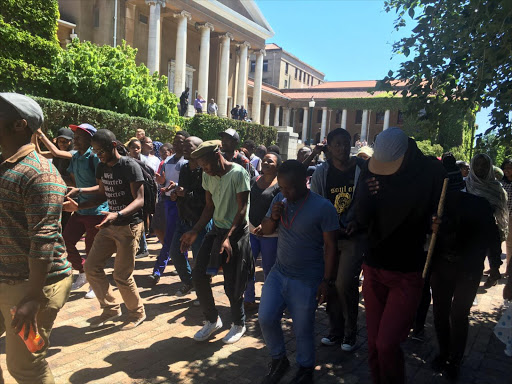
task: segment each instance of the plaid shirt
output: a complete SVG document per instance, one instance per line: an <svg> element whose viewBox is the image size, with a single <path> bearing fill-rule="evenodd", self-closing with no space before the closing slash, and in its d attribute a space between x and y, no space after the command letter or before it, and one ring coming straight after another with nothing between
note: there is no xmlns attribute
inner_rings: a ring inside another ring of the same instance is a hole
<svg viewBox="0 0 512 384"><path fill-rule="evenodd" d="M507 193L507 206L509 211L509 215L512 215L512 182L508 181L505 176L502 180L502 185L504 189Z"/></svg>
<svg viewBox="0 0 512 384"><path fill-rule="evenodd" d="M66 250L62 236L61 219L62 207L66 191L66 187L57 169L46 159L36 153L34 145L30 144L24 146L14 155L8 159L2 159L0 166L0 281L14 281L27 280L29 276L29 258L43 260L51 264L47 279L71 275L71 266L67 259Z"/></svg>

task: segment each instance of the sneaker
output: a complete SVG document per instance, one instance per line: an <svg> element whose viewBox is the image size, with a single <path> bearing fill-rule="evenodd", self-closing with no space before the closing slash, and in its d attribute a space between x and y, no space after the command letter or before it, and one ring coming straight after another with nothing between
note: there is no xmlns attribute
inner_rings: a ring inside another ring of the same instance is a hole
<svg viewBox="0 0 512 384"><path fill-rule="evenodd" d="M193 285L191 284L183 284L181 288L177 291L175 295L178 297L181 297L186 295L192 291L193 289Z"/></svg>
<svg viewBox="0 0 512 384"><path fill-rule="evenodd" d="M124 324L121 329L124 330L130 330L135 328L139 325L146 319L146 315L144 314L142 315L136 315L131 316L127 323Z"/></svg>
<svg viewBox="0 0 512 384"><path fill-rule="evenodd" d="M95 292L93 291L91 287L90 287L88 292L86 293L85 298L86 299L92 299L96 298Z"/></svg>
<svg viewBox="0 0 512 384"><path fill-rule="evenodd" d="M91 322L90 327L92 328L96 328L103 327L107 323L121 317L122 313L120 309L119 311L115 312L109 311L103 311L103 312L99 317L99 318Z"/></svg>
<svg viewBox="0 0 512 384"><path fill-rule="evenodd" d="M223 325L221 320L218 316L216 322L213 323L208 321L204 321L203 324L204 324L202 328L194 335L194 340L199 341L204 341L208 339L214 332L220 329Z"/></svg>
<svg viewBox="0 0 512 384"><path fill-rule="evenodd" d="M354 337L344 337L343 340L341 347L342 350L346 352L351 352L355 349L356 343L356 336L352 336Z"/></svg>
<svg viewBox="0 0 512 384"><path fill-rule="evenodd" d="M160 276L155 274L151 274L149 277L152 285L154 285L158 284L159 280L160 280Z"/></svg>
<svg viewBox="0 0 512 384"><path fill-rule="evenodd" d="M291 384L310 384L314 383L313 377L314 371L314 367L310 367L308 368L300 366L294 378L290 383Z"/></svg>
<svg viewBox="0 0 512 384"><path fill-rule="evenodd" d="M285 355L284 357L277 359L273 359L269 366L269 372L261 382L261 384L275 384L279 382L281 378L285 375L290 366L289 361Z"/></svg>
<svg viewBox="0 0 512 384"><path fill-rule="evenodd" d="M240 340L240 339L244 334L246 332L246 328L245 325L238 325L232 324L230 330L227 334L222 340L225 344L231 344L235 343Z"/></svg>
<svg viewBox="0 0 512 384"><path fill-rule="evenodd" d="M324 345L328 346L332 346L337 344L341 344L342 338L342 337L329 334L327 337L323 337L320 342Z"/></svg>
<svg viewBox="0 0 512 384"><path fill-rule="evenodd" d="M149 251L147 250L136 254L135 259L138 259L143 258L149 256Z"/></svg>
<svg viewBox="0 0 512 384"><path fill-rule="evenodd" d="M411 339L416 340L414 341L424 342L425 340L425 333L424 329L420 329L422 330L413 330L412 334L411 335Z"/></svg>
<svg viewBox="0 0 512 384"><path fill-rule="evenodd" d="M71 289L72 291L80 289L83 286L87 283L86 275L83 271L82 273L80 273L75 281L72 285Z"/></svg>

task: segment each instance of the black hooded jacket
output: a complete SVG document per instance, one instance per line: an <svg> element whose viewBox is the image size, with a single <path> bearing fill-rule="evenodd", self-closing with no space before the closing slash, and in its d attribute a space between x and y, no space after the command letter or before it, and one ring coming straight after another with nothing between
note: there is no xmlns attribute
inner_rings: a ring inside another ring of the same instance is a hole
<svg viewBox="0 0 512 384"><path fill-rule="evenodd" d="M436 212L446 172L440 161L431 159L423 155L413 139L409 139L409 145L401 167L395 174L388 176L374 175L369 170L367 161L360 176L355 198L356 219L360 225L368 229L368 250L365 256L365 263L372 267L387 270L403 272L418 272L422 270L425 262L425 254L424 247L427 235L430 231L432 217ZM366 180L371 177L375 177L381 183L377 194L371 196Z"/></svg>

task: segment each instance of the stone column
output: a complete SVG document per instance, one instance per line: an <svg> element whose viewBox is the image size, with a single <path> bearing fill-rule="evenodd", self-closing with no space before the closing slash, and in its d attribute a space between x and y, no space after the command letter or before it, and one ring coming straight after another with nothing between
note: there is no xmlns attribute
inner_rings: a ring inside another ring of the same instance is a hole
<svg viewBox="0 0 512 384"><path fill-rule="evenodd" d="M151 74L159 71L160 61L161 30L161 7L165 7L165 0L146 0L146 4L150 5L149 27L148 40L148 48L147 65Z"/></svg>
<svg viewBox="0 0 512 384"><path fill-rule="evenodd" d="M244 42L239 45L240 51L240 60L238 76L238 81L236 103L240 105L245 105L246 95L247 71L248 49L250 48L250 44L248 42Z"/></svg>
<svg viewBox="0 0 512 384"><path fill-rule="evenodd" d="M264 125L267 126L271 125L270 124L270 103L266 102L265 105Z"/></svg>
<svg viewBox="0 0 512 384"><path fill-rule="evenodd" d="M385 130L389 128L390 114L390 110L386 110L385 112L384 119L383 130Z"/></svg>
<svg viewBox="0 0 512 384"><path fill-rule="evenodd" d="M277 105L275 107L274 121L274 125L275 127L279 127L280 108L280 107L281 106Z"/></svg>
<svg viewBox="0 0 512 384"><path fill-rule="evenodd" d="M360 141L367 141L367 135L368 117L368 110L363 110L362 118L361 131L361 135Z"/></svg>
<svg viewBox="0 0 512 384"><path fill-rule="evenodd" d="M305 143L308 137L308 107L303 107L304 112L303 117L302 135L302 139L303 143Z"/></svg>
<svg viewBox="0 0 512 384"><path fill-rule="evenodd" d="M217 102L219 110L219 117L227 117L228 87L229 65L230 46L230 42L233 37L230 33L226 33L220 37L220 60L218 82L218 87Z"/></svg>
<svg viewBox="0 0 512 384"><path fill-rule="evenodd" d="M176 41L175 67L174 88L174 93L179 97L185 89L186 73L186 61L187 39L187 23L191 18L191 14L185 11L180 11L182 12L174 14L174 17L178 19L178 23Z"/></svg>
<svg viewBox="0 0 512 384"><path fill-rule="evenodd" d="M283 113L282 126L287 127L290 125L290 121L289 123L290 117L290 108L288 107L283 107Z"/></svg>
<svg viewBox="0 0 512 384"><path fill-rule="evenodd" d="M341 128L345 129L346 131L347 127L347 109L343 109L342 114L341 124Z"/></svg>
<svg viewBox="0 0 512 384"><path fill-rule="evenodd" d="M327 114L328 108L326 107L322 107L322 112L321 131L319 143L320 141L321 143L326 135L327 118Z"/></svg>
<svg viewBox="0 0 512 384"><path fill-rule="evenodd" d="M253 100L253 107L252 118L254 123L260 124L261 120L261 101L262 85L263 63L263 58L265 55L265 50L262 49L255 52L256 56L255 71L254 77Z"/></svg>
<svg viewBox="0 0 512 384"><path fill-rule="evenodd" d="M198 84L198 94L202 96L208 104L208 84L209 68L210 46L210 32L214 30L213 24L208 23L195 26L197 27L201 34L200 55L199 63Z"/></svg>

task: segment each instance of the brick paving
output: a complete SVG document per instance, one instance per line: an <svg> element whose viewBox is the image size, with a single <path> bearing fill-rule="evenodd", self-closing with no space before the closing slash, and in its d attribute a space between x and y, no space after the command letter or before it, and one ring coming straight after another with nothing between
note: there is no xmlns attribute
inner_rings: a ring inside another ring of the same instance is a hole
<svg viewBox="0 0 512 384"><path fill-rule="evenodd" d="M87 285L79 291L72 292L69 301L58 315L51 338L48 360L57 383L202 383L234 383L239 384L258 383L266 373L269 359L258 324L256 310L247 314L247 333L237 344L225 345L221 340L229 328L229 303L223 291L222 276L213 278L214 296L225 327L211 339L200 344L191 338L203 323L200 308L193 305L194 293L181 298L174 296L181 284L178 277L170 274L174 268L169 266L157 287L151 288L148 276L160 247L152 237L149 241L151 256L136 261L135 277L146 306L147 320L135 330L119 331L121 321L98 330L89 330L89 321L100 314L98 301L84 299ZM512 360L503 354L504 346L493 334L493 327L501 312L503 281L486 292L481 287L478 296L478 305L472 309L466 357L459 382L476 384L511 383ZM360 302L359 335L356 350L352 353L344 353L337 347L321 347L320 338L327 332L328 322L324 305L317 310L317 362L315 378L317 383L371 383L368 367L364 307ZM422 343L409 339L405 344L408 382L418 384L447 382L443 378L434 374L429 365L437 352L431 310L427 318L426 341ZM294 362L295 342L293 336L291 319L285 316L283 323L290 361ZM5 344L0 337L0 363L4 370L5 383L14 382L5 369ZM282 382L286 383L294 376L293 368ZM263 278L262 269L257 268L257 277L260 282ZM113 263L111 259L106 272L111 274ZM262 283L257 283L256 290L259 297Z"/></svg>

